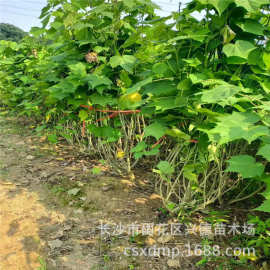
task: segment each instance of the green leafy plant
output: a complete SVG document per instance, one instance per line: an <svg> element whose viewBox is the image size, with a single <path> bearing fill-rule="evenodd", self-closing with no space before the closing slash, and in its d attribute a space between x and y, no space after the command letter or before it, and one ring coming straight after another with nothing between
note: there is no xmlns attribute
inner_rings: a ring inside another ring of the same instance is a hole
<svg viewBox="0 0 270 270"><path fill-rule="evenodd" d="M203 210L209 205L217 203L221 205L237 203L261 194L265 199L257 211L270 212L269 181L269 150L270 146L269 119L270 89L269 0L256 1L242 0L218 1L192 0L179 12L173 12L169 17L161 17L156 14L157 6L149 0L122 1L84 0L64 1L50 0L40 15L43 28L34 27L29 35L20 42L0 41L0 96L1 104L19 115L24 115L34 118L39 125L39 132L46 130L49 142L57 144L63 137L70 143L80 145L80 150L103 159L118 173L132 175L132 170L140 164L156 172L155 187L161 196L166 210L178 216ZM193 16L194 12L204 12L205 16L200 20ZM241 190L235 197L229 196Z"/></svg>
<svg viewBox="0 0 270 270"><path fill-rule="evenodd" d="M249 223L254 225L255 231L255 233L253 237L248 241L248 245L251 246L256 247L258 251L259 250L260 250L260 254L258 254L258 257L269 257L270 253L270 219L263 220L258 217L259 216L251 216L248 221Z"/></svg>
<svg viewBox="0 0 270 270"><path fill-rule="evenodd" d="M40 257L39 258L40 267L37 268L37 270L47 270L47 265L44 259Z"/></svg>

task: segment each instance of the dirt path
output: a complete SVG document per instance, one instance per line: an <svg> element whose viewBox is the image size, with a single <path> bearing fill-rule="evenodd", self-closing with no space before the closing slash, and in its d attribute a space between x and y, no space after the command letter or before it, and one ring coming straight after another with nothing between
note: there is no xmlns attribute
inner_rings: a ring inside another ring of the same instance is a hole
<svg viewBox="0 0 270 270"><path fill-rule="evenodd" d="M95 164L75 155L71 147L46 145L43 138L33 136L27 127L19 127L13 119L7 118L0 118L0 263L0 270L49 270L58 269L74 270L115 269L119 270L136 269L168 269L156 259L127 257L123 255L123 248L132 245L140 245L140 241L135 239L132 244L128 235L124 233L114 237L107 235L101 236L100 224L122 224L159 222L156 209L160 206L159 197L147 191L148 182L144 179L140 179L136 184L128 179L109 176L105 173L98 176L92 174L91 169ZM153 238L142 240L151 245L156 242Z"/></svg>

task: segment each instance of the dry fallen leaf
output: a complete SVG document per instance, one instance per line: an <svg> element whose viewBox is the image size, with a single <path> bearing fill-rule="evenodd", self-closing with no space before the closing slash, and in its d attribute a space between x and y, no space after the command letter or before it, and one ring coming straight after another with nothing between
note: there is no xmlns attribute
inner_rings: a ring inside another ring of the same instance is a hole
<svg viewBox="0 0 270 270"><path fill-rule="evenodd" d="M10 182L0 182L1 185L14 185L14 183Z"/></svg>
<svg viewBox="0 0 270 270"><path fill-rule="evenodd" d="M47 136L42 136L39 141L42 143L46 141L47 140Z"/></svg>
<svg viewBox="0 0 270 270"><path fill-rule="evenodd" d="M122 181L121 179L121 183L126 185L130 187L134 186L134 182L133 184L131 181L123 179Z"/></svg>
<svg viewBox="0 0 270 270"><path fill-rule="evenodd" d="M148 246L153 246L156 242L153 238L149 237L148 237L145 242Z"/></svg>
<svg viewBox="0 0 270 270"><path fill-rule="evenodd" d="M146 183L144 181L140 180L137 182L142 186L146 186Z"/></svg>
<svg viewBox="0 0 270 270"><path fill-rule="evenodd" d="M162 199L160 195L156 194L153 193L150 197L151 200L160 199Z"/></svg>
<svg viewBox="0 0 270 270"><path fill-rule="evenodd" d="M172 268L176 268L180 267L180 263L179 260L175 260L171 259L167 261L168 266Z"/></svg>
<svg viewBox="0 0 270 270"><path fill-rule="evenodd" d="M135 202L139 204L146 204L147 200L148 199L142 198L139 198L135 199Z"/></svg>

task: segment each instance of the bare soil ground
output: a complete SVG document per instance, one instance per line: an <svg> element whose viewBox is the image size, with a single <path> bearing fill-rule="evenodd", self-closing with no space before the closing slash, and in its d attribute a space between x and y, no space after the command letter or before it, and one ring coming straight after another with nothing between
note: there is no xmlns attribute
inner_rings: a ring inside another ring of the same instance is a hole
<svg viewBox="0 0 270 270"><path fill-rule="evenodd" d="M74 270L115 269L119 270L136 269L148 270L153 269L169 269L169 265L178 269L196 269L191 259L182 261L180 268L174 262L162 257L125 256L123 251L128 247L152 246L156 244L164 244L171 241L171 237L163 238L157 235L150 237L131 237L127 232L119 231L114 235L108 234L101 228L101 224L111 224L121 225L127 228L132 224L161 223L162 220L157 210L161 205L159 197L152 192L146 176L141 176L140 179L132 180L110 175L105 170L99 175L94 175L90 169L95 165L95 161L89 161L76 153L71 146L63 145L49 145L41 138L33 135L28 126L19 125L14 119L1 117L0 122L0 265L0 270ZM185 239L181 240L178 245L184 244Z"/></svg>

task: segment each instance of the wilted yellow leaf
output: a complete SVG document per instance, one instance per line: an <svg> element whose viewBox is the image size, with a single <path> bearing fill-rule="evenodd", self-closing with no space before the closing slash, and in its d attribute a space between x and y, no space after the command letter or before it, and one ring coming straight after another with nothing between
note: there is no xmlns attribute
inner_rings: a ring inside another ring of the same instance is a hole
<svg viewBox="0 0 270 270"><path fill-rule="evenodd" d="M46 116L46 123L48 123L51 117L51 115L49 114L47 115Z"/></svg>
<svg viewBox="0 0 270 270"><path fill-rule="evenodd" d="M149 237L148 237L145 242L148 246L153 246L156 242L153 238Z"/></svg>
<svg viewBox="0 0 270 270"><path fill-rule="evenodd" d="M143 198L139 198L135 199L135 202L139 204L145 204L147 201L147 199Z"/></svg>
<svg viewBox="0 0 270 270"><path fill-rule="evenodd" d="M240 253L242 254L236 255L240 258L238 259L245 259L249 260L254 261L258 260L258 257L256 255L252 254L246 254Z"/></svg>
<svg viewBox="0 0 270 270"><path fill-rule="evenodd" d="M118 159L122 159L125 155L125 152L124 152L120 150L120 151L117 152L117 157Z"/></svg>
<svg viewBox="0 0 270 270"><path fill-rule="evenodd" d="M134 182L133 184L132 182L128 180L123 179L122 178L121 183L126 185L130 187L134 186Z"/></svg>
<svg viewBox="0 0 270 270"><path fill-rule="evenodd" d="M64 161L65 159L61 157L57 157L56 160L60 161Z"/></svg>
<svg viewBox="0 0 270 270"><path fill-rule="evenodd" d="M151 200L160 199L162 199L160 195L156 194L153 193L150 197Z"/></svg>

